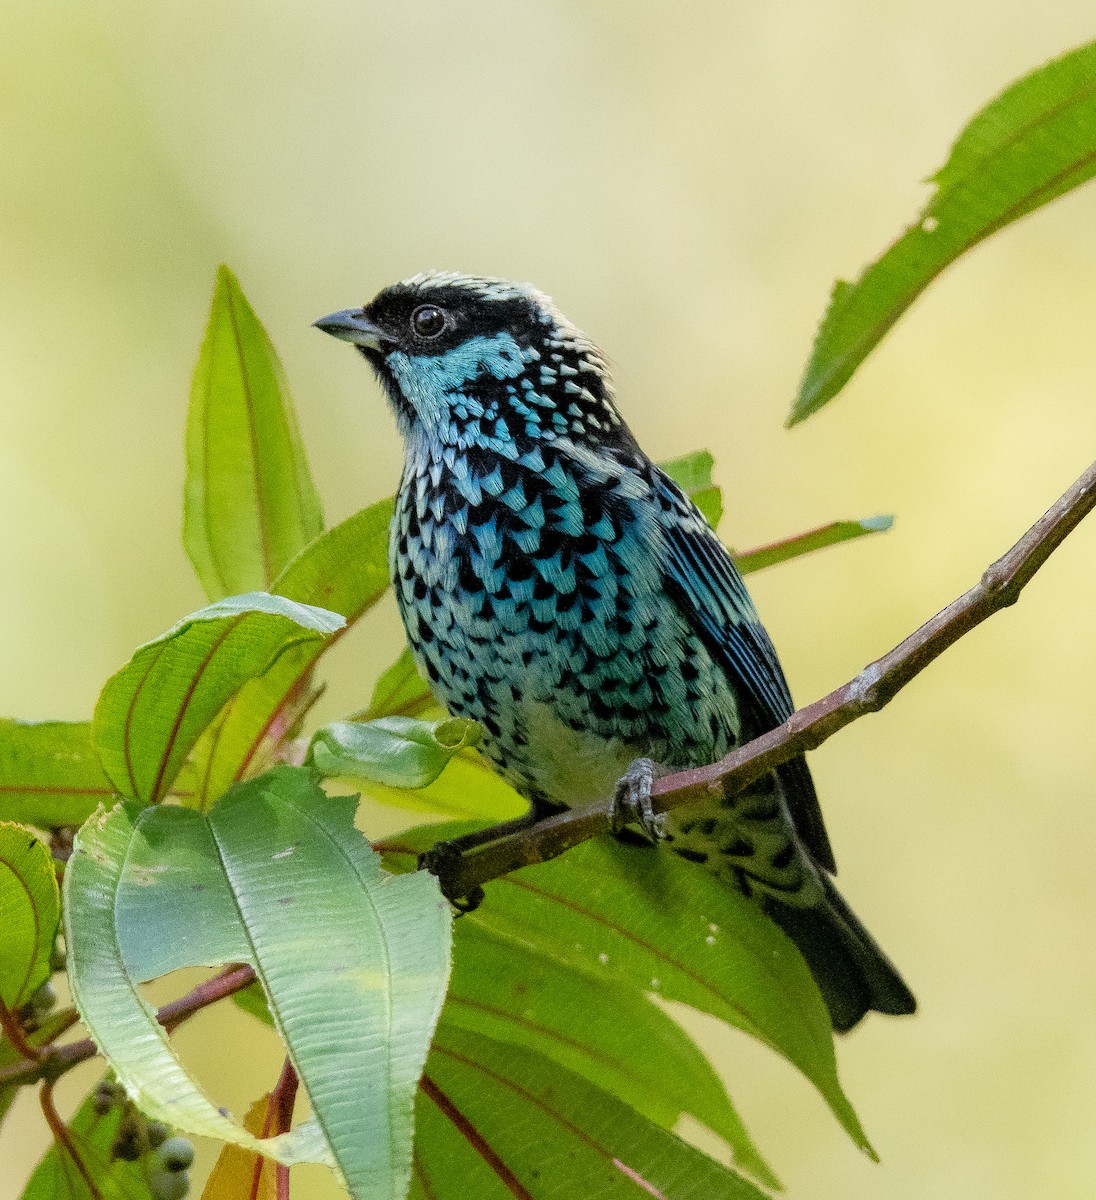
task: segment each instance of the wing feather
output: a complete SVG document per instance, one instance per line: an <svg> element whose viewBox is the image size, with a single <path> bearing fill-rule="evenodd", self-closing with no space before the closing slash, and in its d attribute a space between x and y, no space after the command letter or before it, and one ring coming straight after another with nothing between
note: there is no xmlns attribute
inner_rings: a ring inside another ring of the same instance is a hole
<svg viewBox="0 0 1096 1200"><path fill-rule="evenodd" d="M730 555L696 509L675 484L659 471L654 482L664 517L666 583L682 612L738 686L745 727L742 736L757 736L779 725L794 713L794 706L780 662ZM818 862L828 870L835 871L835 862L806 760L801 755L777 769L797 833Z"/></svg>

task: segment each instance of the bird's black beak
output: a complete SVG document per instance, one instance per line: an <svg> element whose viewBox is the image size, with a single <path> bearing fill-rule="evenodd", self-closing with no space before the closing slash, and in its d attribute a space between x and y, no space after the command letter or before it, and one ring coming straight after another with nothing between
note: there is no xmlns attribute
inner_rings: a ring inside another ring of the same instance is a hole
<svg viewBox="0 0 1096 1200"><path fill-rule="evenodd" d="M370 320L361 309L350 309L333 313L316 320L313 325L332 336L365 348L382 352L396 340Z"/></svg>

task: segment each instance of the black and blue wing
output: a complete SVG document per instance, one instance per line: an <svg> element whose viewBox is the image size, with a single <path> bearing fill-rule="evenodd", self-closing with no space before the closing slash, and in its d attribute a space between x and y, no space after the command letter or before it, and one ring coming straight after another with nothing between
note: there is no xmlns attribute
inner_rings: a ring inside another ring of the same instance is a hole
<svg viewBox="0 0 1096 1200"><path fill-rule="evenodd" d="M732 559L696 509L673 482L658 470L654 482L664 519L666 586L680 610L737 686L744 739L757 736L783 723L795 710L777 655ZM777 771L798 836L819 864L831 872L837 869L806 759L801 756L782 764Z"/></svg>

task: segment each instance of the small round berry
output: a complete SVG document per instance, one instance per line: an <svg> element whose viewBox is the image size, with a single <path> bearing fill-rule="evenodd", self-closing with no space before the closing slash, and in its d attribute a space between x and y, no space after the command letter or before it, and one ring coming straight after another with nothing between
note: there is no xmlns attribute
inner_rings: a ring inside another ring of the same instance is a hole
<svg viewBox="0 0 1096 1200"><path fill-rule="evenodd" d="M105 1080L98 1084L93 1093L92 1102L93 1111L99 1116L104 1116L108 1114L121 1097L117 1085L109 1081Z"/></svg>
<svg viewBox="0 0 1096 1200"><path fill-rule="evenodd" d="M155 1149L162 1146L168 1140L169 1134L169 1129L165 1124L159 1121L148 1121L146 1128L146 1136L147 1142L150 1148Z"/></svg>
<svg viewBox="0 0 1096 1200"><path fill-rule="evenodd" d="M444 310L434 304L424 304L417 307L411 314L411 327L416 336L424 340L431 340L440 336L447 326L447 319Z"/></svg>
<svg viewBox="0 0 1096 1200"><path fill-rule="evenodd" d="M34 1014L40 1018L56 1007L58 996L51 982L47 981L40 986L30 999L29 1004Z"/></svg>
<svg viewBox="0 0 1096 1200"><path fill-rule="evenodd" d="M120 1125L111 1148L111 1158L132 1162L137 1161L144 1151L143 1132L131 1115L125 1115Z"/></svg>
<svg viewBox="0 0 1096 1200"><path fill-rule="evenodd" d="M190 1181L189 1174L185 1171L172 1172L161 1167L156 1167L148 1172L147 1179L149 1193L153 1200L183 1200L190 1188Z"/></svg>
<svg viewBox="0 0 1096 1200"><path fill-rule="evenodd" d="M188 1139L176 1136L169 1138L162 1142L157 1151L160 1162L163 1168L171 1172L179 1172L184 1171L192 1165L195 1153L193 1145Z"/></svg>

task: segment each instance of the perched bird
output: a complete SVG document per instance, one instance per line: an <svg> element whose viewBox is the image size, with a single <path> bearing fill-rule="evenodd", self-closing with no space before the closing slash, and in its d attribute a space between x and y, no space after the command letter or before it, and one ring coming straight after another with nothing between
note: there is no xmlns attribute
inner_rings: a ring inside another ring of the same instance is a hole
<svg viewBox="0 0 1096 1200"><path fill-rule="evenodd" d="M606 360L545 295L528 285L455 273L426 272L386 288L368 305L321 318L318 328L359 348L383 383L405 442L405 461L391 536L390 565L398 602L415 660L448 710L483 725L482 750L539 815L605 800L624 779L621 797L642 813L653 763L668 769L706 764L784 721L794 709L777 656L729 555L690 500L642 451L617 410ZM870 1009L898 1014L914 1011L913 995L830 881L835 864L806 762L799 756L736 798L668 813L661 834L673 850L755 899L799 947L822 991L836 1029L849 1029Z"/></svg>

